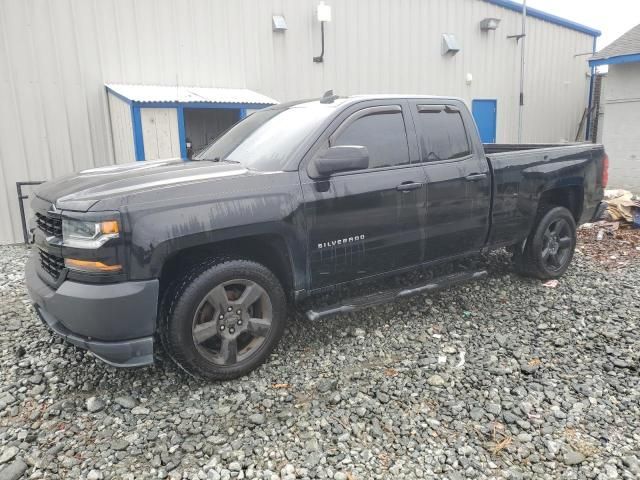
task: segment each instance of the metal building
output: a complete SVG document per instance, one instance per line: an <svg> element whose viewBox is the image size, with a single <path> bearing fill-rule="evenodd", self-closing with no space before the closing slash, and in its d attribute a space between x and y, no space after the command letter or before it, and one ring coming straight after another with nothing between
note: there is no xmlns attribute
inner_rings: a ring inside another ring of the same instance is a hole
<svg viewBox="0 0 640 480"><path fill-rule="evenodd" d="M599 100L601 141L605 144L609 160L609 185L630 190L635 193L640 191L640 24L634 27L593 56L589 61L591 66L609 65L602 95Z"/></svg>
<svg viewBox="0 0 640 480"><path fill-rule="evenodd" d="M318 0L119 0L44 2L33 0L0 0L0 202L0 242L21 241L22 235L16 188L16 181L45 180L82 169L124 161L187 153L187 148L214 136L216 130L246 114L247 109L278 101L317 97L330 88L339 94L370 93L404 93L453 95L464 98L473 109L484 141L515 142L518 138L522 28L522 5L508 0L326 0L325 22L318 21ZM550 142L574 140L589 100L590 72L584 53L593 52L599 31L532 9L527 11L522 142ZM207 107L229 106L226 112L204 113L181 96L193 86L207 89ZM164 97L145 110L144 99L161 92ZM223 100L239 93L234 103ZM121 91L131 85L138 86L128 93Z"/></svg>

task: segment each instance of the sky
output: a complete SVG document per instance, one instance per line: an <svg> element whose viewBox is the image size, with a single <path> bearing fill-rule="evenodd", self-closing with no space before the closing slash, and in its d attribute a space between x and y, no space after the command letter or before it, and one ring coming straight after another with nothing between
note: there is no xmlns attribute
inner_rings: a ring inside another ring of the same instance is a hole
<svg viewBox="0 0 640 480"><path fill-rule="evenodd" d="M634 26L640 23L640 0L527 0L527 6L541 10L601 31L602 35L597 40L597 51L602 49Z"/></svg>

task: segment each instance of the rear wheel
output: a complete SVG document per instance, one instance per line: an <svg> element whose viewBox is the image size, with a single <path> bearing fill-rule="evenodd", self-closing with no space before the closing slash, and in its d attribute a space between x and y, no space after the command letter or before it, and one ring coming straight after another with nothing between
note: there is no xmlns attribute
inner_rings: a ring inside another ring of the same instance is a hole
<svg viewBox="0 0 640 480"><path fill-rule="evenodd" d="M230 379L246 374L263 363L277 344L283 333L286 320L286 302L283 290L275 275L264 266L252 261L237 259L217 259L209 262L205 265L185 275L169 293L164 303L161 331L164 345L173 360L189 373L211 379Z"/></svg>
<svg viewBox="0 0 640 480"><path fill-rule="evenodd" d="M564 274L568 268L573 256L576 244L576 226L575 221L570 211L564 207L548 207L539 214L536 226L526 242L524 250L515 247L513 255L516 268L520 273L542 279L552 279L557 278Z"/></svg>

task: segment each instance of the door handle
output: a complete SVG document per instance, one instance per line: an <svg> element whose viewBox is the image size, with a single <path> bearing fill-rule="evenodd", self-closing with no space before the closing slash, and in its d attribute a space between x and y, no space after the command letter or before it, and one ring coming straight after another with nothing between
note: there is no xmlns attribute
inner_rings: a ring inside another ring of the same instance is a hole
<svg viewBox="0 0 640 480"><path fill-rule="evenodd" d="M468 181L478 181L483 179L487 177L487 174L485 173L475 173L467 176L464 178Z"/></svg>
<svg viewBox="0 0 640 480"><path fill-rule="evenodd" d="M401 184L396 187L396 190L400 191L405 192L418 189L424 186L424 183L414 182L407 182Z"/></svg>

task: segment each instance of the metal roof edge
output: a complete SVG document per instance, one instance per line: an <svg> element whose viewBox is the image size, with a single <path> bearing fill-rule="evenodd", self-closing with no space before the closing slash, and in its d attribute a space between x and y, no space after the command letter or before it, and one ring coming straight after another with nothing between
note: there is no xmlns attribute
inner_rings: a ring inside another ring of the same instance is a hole
<svg viewBox="0 0 640 480"><path fill-rule="evenodd" d="M111 94L125 102L125 103L130 104L132 103L132 100L116 91L111 87L111 84L104 84L105 88L106 88L107 92Z"/></svg>
<svg viewBox="0 0 640 480"><path fill-rule="evenodd" d="M106 91L121 100L130 105L148 106L152 104L166 104L166 106L187 105L195 106L198 105L229 105L242 106L246 105L246 108L252 108L253 105L260 106L264 106L275 105L279 103L277 100L255 91L244 87L240 88L218 87L200 87L165 85L127 84L104 83ZM168 89L180 89L186 91L192 95L195 95L203 99L180 99L178 95L165 99L160 96L156 99L152 99L142 98L138 95L131 95L131 88L138 89L147 88L167 90ZM209 91L214 90L218 91L248 94L252 95L257 98L252 98L239 100L233 99L229 99L211 100L189 90Z"/></svg>
<svg viewBox="0 0 640 480"><path fill-rule="evenodd" d="M603 65L609 65L629 63L636 62L640 62L640 53L635 54L631 54L612 56L611 57L589 60L589 66L592 67Z"/></svg>
<svg viewBox="0 0 640 480"><path fill-rule="evenodd" d="M572 21L545 12L531 7L527 7L527 15L536 18L552 23L596 37L600 36L602 32L600 31ZM517 2L509 0L483 0L489 3L509 9L521 13L523 10L523 5Z"/></svg>

